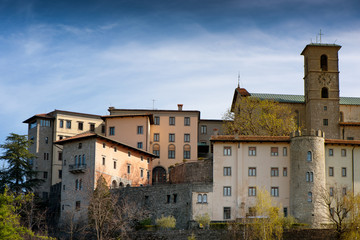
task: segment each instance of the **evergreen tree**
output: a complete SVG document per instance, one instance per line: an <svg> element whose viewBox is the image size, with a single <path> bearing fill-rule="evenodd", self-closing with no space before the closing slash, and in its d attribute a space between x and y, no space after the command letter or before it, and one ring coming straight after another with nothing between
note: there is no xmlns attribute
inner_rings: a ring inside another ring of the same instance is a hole
<svg viewBox="0 0 360 240"><path fill-rule="evenodd" d="M9 190L13 192L17 195L25 191L31 191L33 187L35 187L41 184L42 180L36 178L36 171L32 170L30 162L35 156L30 153L28 149L31 143L25 135L19 135L12 132L6 139L5 143L0 146L4 151L4 152L0 159L4 160L8 163L6 168L0 170L0 190L2 193L7 185Z"/></svg>

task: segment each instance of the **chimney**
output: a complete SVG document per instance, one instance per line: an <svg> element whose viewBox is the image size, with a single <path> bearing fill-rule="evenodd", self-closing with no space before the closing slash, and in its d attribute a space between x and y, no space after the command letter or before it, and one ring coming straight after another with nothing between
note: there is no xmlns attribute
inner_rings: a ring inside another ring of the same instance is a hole
<svg viewBox="0 0 360 240"><path fill-rule="evenodd" d="M176 105L178 106L178 111L182 111L183 105L184 104L180 104Z"/></svg>

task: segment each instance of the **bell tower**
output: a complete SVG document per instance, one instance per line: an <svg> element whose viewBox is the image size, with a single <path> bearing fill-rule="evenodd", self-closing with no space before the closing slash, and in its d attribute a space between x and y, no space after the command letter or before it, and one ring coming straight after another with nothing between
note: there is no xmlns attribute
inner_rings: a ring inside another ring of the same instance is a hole
<svg viewBox="0 0 360 240"><path fill-rule="evenodd" d="M338 55L341 46L334 44L312 43L305 47L301 54L304 56L304 83L306 114L306 129L322 130L325 134L326 138L335 139L340 139L339 116L339 78Z"/></svg>

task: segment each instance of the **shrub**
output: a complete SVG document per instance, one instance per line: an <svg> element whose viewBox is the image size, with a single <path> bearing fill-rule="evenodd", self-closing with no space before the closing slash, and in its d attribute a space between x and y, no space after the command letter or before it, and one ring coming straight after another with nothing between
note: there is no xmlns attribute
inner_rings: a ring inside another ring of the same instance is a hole
<svg viewBox="0 0 360 240"><path fill-rule="evenodd" d="M199 224L200 228L208 228L209 225L211 220L209 214L207 213L204 214L195 216L195 221Z"/></svg>
<svg viewBox="0 0 360 240"><path fill-rule="evenodd" d="M196 240L196 238L193 232L191 235L192 236L187 237L187 240Z"/></svg>
<svg viewBox="0 0 360 240"><path fill-rule="evenodd" d="M175 228L176 223L176 219L172 216L170 216L164 217L162 214L162 217L158 219L156 219L156 225L161 228L164 229L168 229Z"/></svg>

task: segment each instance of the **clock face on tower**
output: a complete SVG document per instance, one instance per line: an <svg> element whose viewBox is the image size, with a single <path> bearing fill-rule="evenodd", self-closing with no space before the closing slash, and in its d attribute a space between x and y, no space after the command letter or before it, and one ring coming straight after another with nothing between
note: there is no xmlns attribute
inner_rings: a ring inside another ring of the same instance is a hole
<svg viewBox="0 0 360 240"><path fill-rule="evenodd" d="M335 77L334 76L334 75L326 73L320 73L318 79L320 85L323 86L329 87Z"/></svg>

